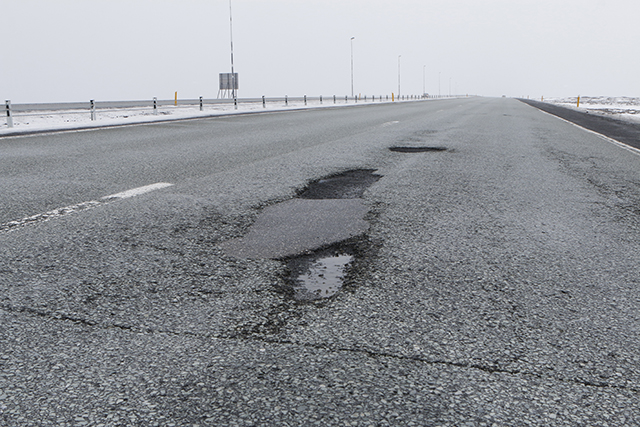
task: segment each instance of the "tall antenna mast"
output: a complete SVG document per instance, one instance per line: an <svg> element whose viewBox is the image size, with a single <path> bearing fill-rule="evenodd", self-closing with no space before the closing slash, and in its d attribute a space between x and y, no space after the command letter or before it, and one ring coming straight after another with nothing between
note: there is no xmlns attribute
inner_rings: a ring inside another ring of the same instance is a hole
<svg viewBox="0 0 640 427"><path fill-rule="evenodd" d="M230 32L231 54L231 74L232 94L234 101L234 108L237 109L237 98L235 89L236 85L236 82L234 70L234 64L233 41L232 18L231 0L229 0L230 20Z"/></svg>

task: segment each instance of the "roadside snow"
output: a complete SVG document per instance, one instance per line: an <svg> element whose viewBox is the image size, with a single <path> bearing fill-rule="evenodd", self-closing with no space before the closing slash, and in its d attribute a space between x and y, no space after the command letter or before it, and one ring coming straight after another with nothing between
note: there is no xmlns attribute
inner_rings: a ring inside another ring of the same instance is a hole
<svg viewBox="0 0 640 427"><path fill-rule="evenodd" d="M617 118L636 122L640 122L640 98L630 97L597 97L581 96L579 107L577 105L577 97L559 98L545 98L544 102L556 104L565 107L596 114L610 116Z"/></svg>
<svg viewBox="0 0 640 427"><path fill-rule="evenodd" d="M334 104L332 99L325 99L322 105L317 99L308 101L307 105L301 100L289 100L288 105L283 101L275 101L267 102L266 108L259 102L240 102L236 111L232 103L216 104L205 104L201 112L198 105L182 106L164 106L158 107L158 113L154 115L152 107L142 108L100 108L96 110L96 120L92 121L89 109L75 110L52 110L22 111L16 112L12 115L13 127L9 127L4 117L0 118L0 135L71 129L84 129L107 126L113 126L182 119L210 117L251 112L268 112L290 110L305 108L322 108L370 104L391 101L366 101L360 100L356 103L351 99L346 104L343 98Z"/></svg>

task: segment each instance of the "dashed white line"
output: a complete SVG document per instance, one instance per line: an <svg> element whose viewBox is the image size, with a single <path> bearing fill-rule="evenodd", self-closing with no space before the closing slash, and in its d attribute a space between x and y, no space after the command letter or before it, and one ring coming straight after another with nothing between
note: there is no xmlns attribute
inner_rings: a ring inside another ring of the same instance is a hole
<svg viewBox="0 0 640 427"><path fill-rule="evenodd" d="M24 218L20 220L12 221L0 225L0 232L10 231L23 226L47 221L51 219L57 218L106 204L113 201L133 197L159 189L168 187L174 185L169 183L158 183L132 189L127 191L103 197L99 200L94 200L60 208L54 210Z"/></svg>
<svg viewBox="0 0 640 427"><path fill-rule="evenodd" d="M384 123L383 122L382 127L386 127L397 124L398 123L400 122L398 121L391 121L389 122Z"/></svg>
<svg viewBox="0 0 640 427"><path fill-rule="evenodd" d="M101 200L119 199L123 199L132 197L136 196L159 189L165 188L174 185L169 183L157 183L149 185L140 187L132 189L126 191L103 197Z"/></svg>

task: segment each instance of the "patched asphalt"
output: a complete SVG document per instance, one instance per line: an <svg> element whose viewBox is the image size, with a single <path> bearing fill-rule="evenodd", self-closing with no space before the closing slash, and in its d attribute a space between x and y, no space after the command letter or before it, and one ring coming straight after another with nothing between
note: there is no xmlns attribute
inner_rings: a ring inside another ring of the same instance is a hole
<svg viewBox="0 0 640 427"><path fill-rule="evenodd" d="M315 250L353 237L365 233L369 227L369 223L364 220L369 208L359 199L326 199L322 200L294 199L266 208L258 217L245 236L224 243L220 245L228 255L241 258L283 258Z"/></svg>

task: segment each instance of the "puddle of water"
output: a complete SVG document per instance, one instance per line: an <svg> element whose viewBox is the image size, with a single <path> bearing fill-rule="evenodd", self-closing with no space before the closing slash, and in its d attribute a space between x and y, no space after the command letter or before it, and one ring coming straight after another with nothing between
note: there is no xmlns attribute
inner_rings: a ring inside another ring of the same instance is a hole
<svg viewBox="0 0 640 427"><path fill-rule="evenodd" d="M346 269L349 264L353 259L352 255L342 253L335 255L322 257L317 259L309 260L306 266L302 270L294 279L294 282L297 286L295 294L296 299L301 300L312 300L331 297L342 287Z"/></svg>

